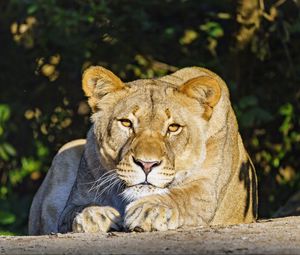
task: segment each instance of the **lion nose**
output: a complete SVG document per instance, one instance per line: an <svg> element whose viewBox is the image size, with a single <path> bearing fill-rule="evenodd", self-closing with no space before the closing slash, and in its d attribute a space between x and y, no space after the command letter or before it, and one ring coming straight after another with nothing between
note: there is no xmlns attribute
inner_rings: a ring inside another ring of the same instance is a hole
<svg viewBox="0 0 300 255"><path fill-rule="evenodd" d="M153 168L160 165L161 161L144 161L139 159L135 159L133 156L133 160L136 165L140 166L147 176L150 172L151 172Z"/></svg>

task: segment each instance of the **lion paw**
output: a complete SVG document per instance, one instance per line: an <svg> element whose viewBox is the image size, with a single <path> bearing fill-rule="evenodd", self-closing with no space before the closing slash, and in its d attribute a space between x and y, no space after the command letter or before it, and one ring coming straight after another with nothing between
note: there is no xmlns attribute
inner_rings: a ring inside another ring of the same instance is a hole
<svg viewBox="0 0 300 255"><path fill-rule="evenodd" d="M172 229L175 229L179 227L179 212L177 208L172 208L163 204L156 202L147 201L143 200L144 201L137 201L132 203L127 207L125 217L125 226L128 230L139 231L153 231L157 230L160 231L164 231Z"/></svg>
<svg viewBox="0 0 300 255"><path fill-rule="evenodd" d="M116 230L120 230L121 222L121 218L119 212L115 209L111 207L107 206L103 207L99 206L89 206L91 207L86 207L83 211L76 216L73 221L72 228L73 232L82 233L90 233L103 232L107 232L113 229Z"/></svg>

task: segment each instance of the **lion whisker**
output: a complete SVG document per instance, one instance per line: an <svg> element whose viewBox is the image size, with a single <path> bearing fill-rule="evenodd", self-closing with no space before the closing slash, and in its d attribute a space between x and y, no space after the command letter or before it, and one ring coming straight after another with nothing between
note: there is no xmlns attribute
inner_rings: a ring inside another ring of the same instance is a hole
<svg viewBox="0 0 300 255"><path fill-rule="evenodd" d="M109 182L115 178L117 177L113 174L110 175L103 178L98 181L98 184L95 183L89 190L89 192L95 189L99 189L102 186Z"/></svg>
<svg viewBox="0 0 300 255"><path fill-rule="evenodd" d="M104 178L102 178L101 182L94 187L93 188L92 190L96 189L96 197L98 193L100 188L104 185L108 183L109 183L108 186L109 186L111 182L112 182L117 178L116 174L112 174L108 176L107 176ZM106 189L106 188L107 187L103 188Z"/></svg>
<svg viewBox="0 0 300 255"><path fill-rule="evenodd" d="M106 176L112 172L118 170L116 169L110 169L112 170L104 171L106 172L97 179L89 182L84 182L80 183L80 185L84 185L93 184L98 182L101 181L102 178ZM97 169L96 167L95 169Z"/></svg>
<svg viewBox="0 0 300 255"><path fill-rule="evenodd" d="M98 194L99 188L97 191L95 198L96 199L100 198L103 194L107 192L107 191L110 192L113 187L119 182L120 182L120 179L119 179L115 176L116 179L113 180L112 178L111 182L112 183L110 183L103 189L99 195Z"/></svg>

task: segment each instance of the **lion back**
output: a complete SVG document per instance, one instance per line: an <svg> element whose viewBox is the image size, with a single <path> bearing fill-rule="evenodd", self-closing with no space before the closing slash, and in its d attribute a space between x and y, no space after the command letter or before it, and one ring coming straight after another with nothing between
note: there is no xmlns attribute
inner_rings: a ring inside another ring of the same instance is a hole
<svg viewBox="0 0 300 255"><path fill-rule="evenodd" d="M28 231L30 235L48 234L52 232L56 233L58 232L58 228L57 224L60 216L68 200L71 190L76 179L78 167L83 153L86 140L84 139L78 139L70 142L64 145L59 151L53 160L52 164L43 182L35 196L30 210Z"/></svg>

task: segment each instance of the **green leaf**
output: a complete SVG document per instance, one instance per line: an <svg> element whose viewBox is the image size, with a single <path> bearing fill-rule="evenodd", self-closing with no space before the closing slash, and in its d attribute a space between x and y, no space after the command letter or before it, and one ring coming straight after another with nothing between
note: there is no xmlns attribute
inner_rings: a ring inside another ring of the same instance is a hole
<svg viewBox="0 0 300 255"><path fill-rule="evenodd" d="M200 29L205 32L210 36L214 38L218 38L223 36L224 35L224 31L220 24L216 22L215 22L210 21L200 26Z"/></svg>
<svg viewBox="0 0 300 255"><path fill-rule="evenodd" d="M176 30L172 27L167 27L169 28L166 28L164 32L166 34L164 35L170 36L174 35L175 31Z"/></svg>
<svg viewBox="0 0 300 255"><path fill-rule="evenodd" d="M8 188L6 186L2 186L0 189L0 199L3 198L5 198L8 192Z"/></svg>
<svg viewBox="0 0 300 255"><path fill-rule="evenodd" d="M275 158L273 161L273 166L277 168L279 167L280 163L280 159L279 158Z"/></svg>
<svg viewBox="0 0 300 255"><path fill-rule="evenodd" d="M4 104L0 104L0 122L2 122L2 123L8 120L10 116L10 109L8 105Z"/></svg>
<svg viewBox="0 0 300 255"><path fill-rule="evenodd" d="M33 172L36 171L40 170L41 164L41 162L37 160L35 160L32 158L25 158L25 157L21 159L22 169L22 171L25 175Z"/></svg>
<svg viewBox="0 0 300 255"><path fill-rule="evenodd" d="M16 220L16 216L13 214L8 212L2 211L0 211L0 225L8 225L13 224Z"/></svg>
<svg viewBox="0 0 300 255"><path fill-rule="evenodd" d="M279 112L281 115L286 116L291 116L293 113L293 105L289 103L286 104L280 107Z"/></svg>
<svg viewBox="0 0 300 255"><path fill-rule="evenodd" d="M4 161L8 161L9 159L9 157L7 153L2 146L1 144L0 146L0 159L1 157Z"/></svg>
<svg viewBox="0 0 300 255"><path fill-rule="evenodd" d="M38 8L38 5L32 5L28 7L27 12L29 15L30 15L36 12Z"/></svg>
<svg viewBox="0 0 300 255"><path fill-rule="evenodd" d="M20 169L14 169L9 171L9 176L10 182L12 185L16 185L18 183L22 181L23 177L22 173Z"/></svg>
<svg viewBox="0 0 300 255"><path fill-rule="evenodd" d="M16 156L16 151L13 146L7 143L3 143L2 146L3 148L7 153L8 154L11 156Z"/></svg>
<svg viewBox="0 0 300 255"><path fill-rule="evenodd" d="M95 20L96 19L92 16L88 16L87 19L88 22L93 23Z"/></svg>
<svg viewBox="0 0 300 255"><path fill-rule="evenodd" d="M42 158L48 156L49 154L49 149L40 142L37 142L36 145L37 149L37 153L38 157Z"/></svg>

